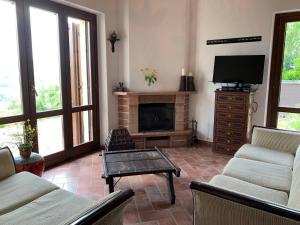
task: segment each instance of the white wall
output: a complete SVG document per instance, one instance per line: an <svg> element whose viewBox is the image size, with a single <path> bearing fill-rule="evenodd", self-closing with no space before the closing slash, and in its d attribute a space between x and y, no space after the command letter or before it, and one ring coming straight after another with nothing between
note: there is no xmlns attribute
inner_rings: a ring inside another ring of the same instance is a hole
<svg viewBox="0 0 300 225"><path fill-rule="evenodd" d="M300 9L300 1L296 0L253 0L249 1L241 0L192 0L192 18L195 18L194 25L196 30L195 35L191 40L192 46L191 57L195 57L195 64L190 66L195 70L196 78L197 94L192 97L191 112L191 116L198 120L199 124L199 134L201 139L212 141L213 135L214 101L214 91L216 86L211 83L213 73L214 57L218 55L243 54L262 54L266 55L266 59L263 86L262 84L254 97L259 106L257 113L254 114L254 124L264 125L265 121L267 91L269 72L269 64L273 24L274 12L284 11L294 9ZM206 40L213 39L238 37L243 36L255 36L260 34L263 38L263 42L219 45L206 46Z"/></svg>
<svg viewBox="0 0 300 225"><path fill-rule="evenodd" d="M129 44L129 77L125 78L130 89L136 91L152 91L156 90L171 91L178 90L181 68L186 66L186 59L188 55L187 42L188 44L188 34L186 28L187 21L189 18L189 10L188 6L189 0L129 0ZM138 72L142 68L148 68L158 69L158 81L154 86L149 88L144 80L144 77Z"/></svg>

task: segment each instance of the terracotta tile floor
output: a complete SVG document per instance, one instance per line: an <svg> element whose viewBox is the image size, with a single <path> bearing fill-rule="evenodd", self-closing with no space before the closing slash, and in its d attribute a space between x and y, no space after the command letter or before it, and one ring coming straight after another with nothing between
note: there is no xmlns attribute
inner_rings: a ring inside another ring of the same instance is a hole
<svg viewBox="0 0 300 225"><path fill-rule="evenodd" d="M149 175L126 177L122 178L117 185L115 189L133 188L135 195L133 202L126 209L124 220L124 224L129 225L192 225L192 196L189 185L192 180L201 180L208 181L215 175L219 173L230 158L231 157L213 153L209 147L198 147L196 148L188 148L164 149L164 151L177 166L182 169L180 178L174 178L174 182L176 197L176 203L173 205L169 205L166 179L161 175ZM102 158L96 153L84 157L62 165L46 171L44 174L44 178L65 189L93 200L97 200L108 194L108 188L103 179L101 179L102 171Z"/></svg>

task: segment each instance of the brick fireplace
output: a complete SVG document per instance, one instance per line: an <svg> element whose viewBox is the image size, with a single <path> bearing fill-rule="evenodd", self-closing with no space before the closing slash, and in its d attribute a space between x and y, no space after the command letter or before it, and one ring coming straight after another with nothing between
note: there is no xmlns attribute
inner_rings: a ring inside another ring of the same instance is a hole
<svg viewBox="0 0 300 225"><path fill-rule="evenodd" d="M189 119L189 92L115 92L114 94L118 96L118 109L119 127L128 129L130 133L133 137L136 144L137 148L145 148L157 146L158 147L180 147L189 145L191 136L191 131L188 127Z"/></svg>

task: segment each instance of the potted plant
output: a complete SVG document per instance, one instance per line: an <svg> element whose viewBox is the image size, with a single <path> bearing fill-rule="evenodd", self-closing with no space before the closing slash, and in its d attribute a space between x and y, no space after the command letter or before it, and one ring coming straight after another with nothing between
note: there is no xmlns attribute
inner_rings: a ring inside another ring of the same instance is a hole
<svg viewBox="0 0 300 225"><path fill-rule="evenodd" d="M29 158L31 154L33 147L33 140L36 134L36 128L31 126L30 121L31 120L27 120L24 124L23 129L23 133L21 134L17 134L15 135L16 143L17 147L18 147L20 155L23 158Z"/></svg>
<svg viewBox="0 0 300 225"><path fill-rule="evenodd" d="M158 72L157 71L153 69L146 68L144 69L140 69L141 74L144 75L145 79L146 82L148 86L150 86L156 82L157 80L157 76Z"/></svg>

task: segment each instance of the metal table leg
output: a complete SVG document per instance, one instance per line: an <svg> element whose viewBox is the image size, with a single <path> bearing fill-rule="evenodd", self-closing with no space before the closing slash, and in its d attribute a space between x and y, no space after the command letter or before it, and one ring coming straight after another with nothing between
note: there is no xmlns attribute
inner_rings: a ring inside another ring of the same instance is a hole
<svg viewBox="0 0 300 225"><path fill-rule="evenodd" d="M172 172L169 172L167 175L168 187L169 197L171 204L174 204L175 202L176 197L175 194L173 180L173 176Z"/></svg>

